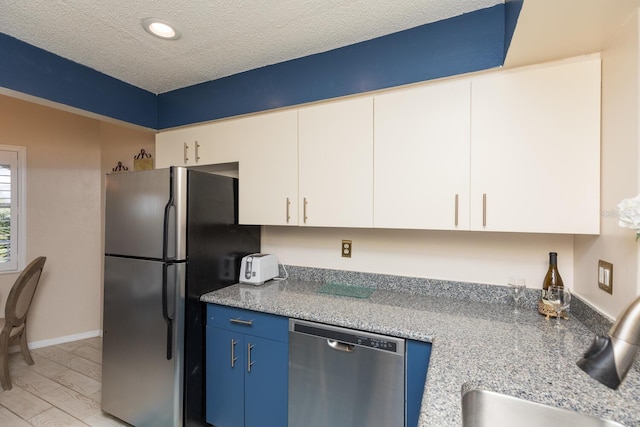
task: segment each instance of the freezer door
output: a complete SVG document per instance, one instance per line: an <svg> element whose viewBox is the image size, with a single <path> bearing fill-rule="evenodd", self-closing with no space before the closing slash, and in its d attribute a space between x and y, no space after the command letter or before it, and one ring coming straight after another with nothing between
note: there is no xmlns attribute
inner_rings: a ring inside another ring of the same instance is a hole
<svg viewBox="0 0 640 427"><path fill-rule="evenodd" d="M116 255L155 259L184 259L185 249L186 176L186 168L172 168L113 174L108 174L106 180L105 239L105 253Z"/></svg>
<svg viewBox="0 0 640 427"><path fill-rule="evenodd" d="M104 319L102 389L102 410L136 426L182 426L183 379L184 291L185 263L171 264L153 261L106 256L104 282Z"/></svg>

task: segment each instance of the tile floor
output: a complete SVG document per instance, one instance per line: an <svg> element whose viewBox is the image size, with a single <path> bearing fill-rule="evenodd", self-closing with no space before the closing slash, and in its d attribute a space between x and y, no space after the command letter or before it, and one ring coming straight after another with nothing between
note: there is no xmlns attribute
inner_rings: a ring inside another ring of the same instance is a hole
<svg viewBox="0 0 640 427"><path fill-rule="evenodd" d="M0 390L0 426L15 427L27 427L31 426L46 427L62 426L66 427L85 426L129 426L101 411L101 376L102 342L100 337L77 341L38 349L31 351L35 364L28 366L19 352L10 355L10 369L13 388L7 391Z"/></svg>

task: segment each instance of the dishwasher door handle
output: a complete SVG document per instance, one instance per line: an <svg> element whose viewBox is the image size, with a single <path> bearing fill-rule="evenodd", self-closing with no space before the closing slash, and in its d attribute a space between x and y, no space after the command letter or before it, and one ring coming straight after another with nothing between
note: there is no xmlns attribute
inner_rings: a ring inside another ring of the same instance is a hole
<svg viewBox="0 0 640 427"><path fill-rule="evenodd" d="M347 352L353 352L355 349L355 345L343 343L343 342L327 339L327 343L329 347L338 351Z"/></svg>

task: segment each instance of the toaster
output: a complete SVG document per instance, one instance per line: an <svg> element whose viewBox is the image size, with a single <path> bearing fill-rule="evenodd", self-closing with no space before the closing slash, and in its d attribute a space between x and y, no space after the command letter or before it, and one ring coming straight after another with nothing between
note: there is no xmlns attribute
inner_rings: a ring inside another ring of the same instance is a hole
<svg viewBox="0 0 640 427"><path fill-rule="evenodd" d="M260 285L278 276L279 272L278 261L276 255L268 254L256 253L245 256L242 259L239 278L239 282L249 284Z"/></svg>

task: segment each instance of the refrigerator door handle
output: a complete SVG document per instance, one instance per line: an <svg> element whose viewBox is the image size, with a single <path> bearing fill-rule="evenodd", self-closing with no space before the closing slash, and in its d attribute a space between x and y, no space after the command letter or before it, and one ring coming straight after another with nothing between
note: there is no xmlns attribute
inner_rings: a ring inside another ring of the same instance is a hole
<svg viewBox="0 0 640 427"><path fill-rule="evenodd" d="M169 255L169 245L175 245L175 239L170 239L170 228L173 222L175 227L175 220L171 221L172 217L171 213L175 210L174 185L173 187L174 177L173 168L170 168L170 174L169 199L164 209L163 232L163 261L171 260L175 259L175 252Z"/></svg>
<svg viewBox="0 0 640 427"><path fill-rule="evenodd" d="M175 312L170 314L169 308L168 285L168 270L170 266L169 264L163 264L162 283L162 305L163 317L167 324L166 360L171 360L173 356L173 321L175 316ZM174 287L174 294L175 292L175 285Z"/></svg>

